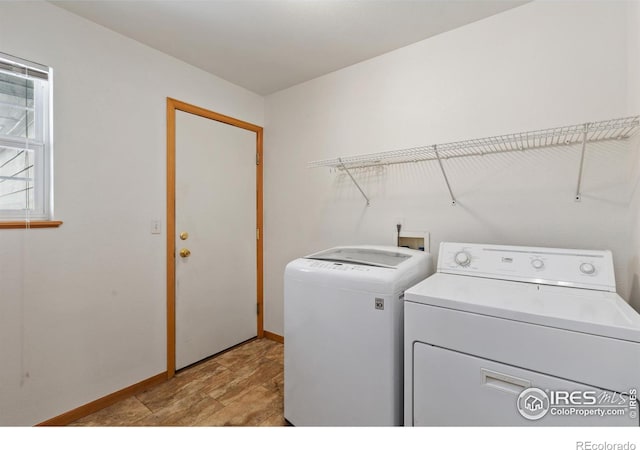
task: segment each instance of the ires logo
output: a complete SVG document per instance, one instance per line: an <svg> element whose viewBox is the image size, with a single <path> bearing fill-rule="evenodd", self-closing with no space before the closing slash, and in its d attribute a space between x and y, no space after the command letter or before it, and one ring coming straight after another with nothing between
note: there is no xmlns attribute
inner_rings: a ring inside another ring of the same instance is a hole
<svg viewBox="0 0 640 450"><path fill-rule="evenodd" d="M548 393L551 404L555 406L566 406L571 405L575 406L592 405L598 404L598 394L594 391L575 391L571 392L563 391L549 391Z"/></svg>
<svg viewBox="0 0 640 450"><path fill-rule="evenodd" d="M547 415L558 416L579 416L586 417L595 416L599 417L628 415L633 420L636 416L637 403L635 395L637 391L632 388L628 393L588 390L567 391L563 390L542 390L538 388L527 388L522 391L517 400L517 408L520 415L529 420L539 420Z"/></svg>

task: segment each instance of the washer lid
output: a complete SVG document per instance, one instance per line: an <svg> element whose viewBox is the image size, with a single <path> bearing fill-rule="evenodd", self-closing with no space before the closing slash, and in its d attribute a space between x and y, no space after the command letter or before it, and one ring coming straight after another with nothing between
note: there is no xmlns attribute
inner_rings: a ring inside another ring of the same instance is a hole
<svg viewBox="0 0 640 450"><path fill-rule="evenodd" d="M368 247L336 247L313 254L305 257L311 259L364 265L388 268L395 268L412 257L410 254L391 250L383 250L378 248Z"/></svg>
<svg viewBox="0 0 640 450"><path fill-rule="evenodd" d="M640 315L617 294L609 292L490 279L441 273L437 273L409 289L405 293L405 300L424 304L535 324L631 341L640 342Z"/></svg>

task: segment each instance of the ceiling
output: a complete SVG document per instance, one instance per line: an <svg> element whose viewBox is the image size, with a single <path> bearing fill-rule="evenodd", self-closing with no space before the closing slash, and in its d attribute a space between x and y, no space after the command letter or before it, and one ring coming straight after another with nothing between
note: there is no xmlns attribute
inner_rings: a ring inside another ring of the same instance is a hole
<svg viewBox="0 0 640 450"><path fill-rule="evenodd" d="M410 44L521 5L527 1L487 0L409 0L270 0L146 1L50 1L58 6L261 95L269 94Z"/></svg>

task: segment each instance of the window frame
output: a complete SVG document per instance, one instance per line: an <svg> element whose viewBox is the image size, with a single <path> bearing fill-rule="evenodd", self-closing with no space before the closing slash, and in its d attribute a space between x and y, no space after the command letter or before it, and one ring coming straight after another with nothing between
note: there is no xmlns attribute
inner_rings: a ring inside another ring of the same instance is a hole
<svg viewBox="0 0 640 450"><path fill-rule="evenodd" d="M34 209L0 209L0 228L19 228L30 227L34 228L55 227L59 226L63 222L53 220L53 70L49 67L6 54L0 52L0 72L18 78L33 80L33 105L34 123L36 127L33 138L22 138L7 136L0 136L0 144L8 147L32 149L34 157L33 186Z"/></svg>

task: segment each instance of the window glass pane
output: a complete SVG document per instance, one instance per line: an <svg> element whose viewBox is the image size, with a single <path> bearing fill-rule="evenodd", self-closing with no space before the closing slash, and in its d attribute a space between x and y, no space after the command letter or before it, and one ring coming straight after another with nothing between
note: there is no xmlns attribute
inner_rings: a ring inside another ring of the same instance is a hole
<svg viewBox="0 0 640 450"><path fill-rule="evenodd" d="M0 135L23 138L35 139L34 113L34 81L4 73L0 73Z"/></svg>
<svg viewBox="0 0 640 450"><path fill-rule="evenodd" d="M33 177L34 170L33 159L33 151L29 150L8 148L0 147L0 209L13 210L34 210L34 200Z"/></svg>

